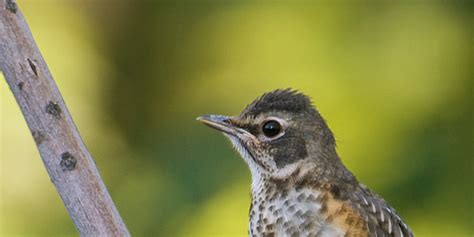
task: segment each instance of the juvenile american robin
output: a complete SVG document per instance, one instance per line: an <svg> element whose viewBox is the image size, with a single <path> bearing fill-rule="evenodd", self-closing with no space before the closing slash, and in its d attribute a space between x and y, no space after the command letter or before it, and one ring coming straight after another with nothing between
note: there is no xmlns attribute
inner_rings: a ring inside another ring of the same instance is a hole
<svg viewBox="0 0 474 237"><path fill-rule="evenodd" d="M354 175L343 165L336 151L336 146L333 134L308 97L289 88L266 93L248 105L240 115L231 117L216 115L199 116L198 120L209 126L222 132L231 142L250 168L252 178L251 191L252 200L249 216L249 236L344 236L348 237L363 236L393 236L410 237L414 234L389 204L358 181Z"/></svg>

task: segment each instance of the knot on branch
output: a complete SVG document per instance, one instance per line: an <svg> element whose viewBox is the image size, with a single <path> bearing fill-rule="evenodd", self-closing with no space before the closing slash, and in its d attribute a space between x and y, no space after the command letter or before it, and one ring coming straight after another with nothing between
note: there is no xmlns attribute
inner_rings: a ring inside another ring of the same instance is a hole
<svg viewBox="0 0 474 237"><path fill-rule="evenodd" d="M28 57L27 59L28 63L35 76L38 76L37 68L36 67L32 60L31 61Z"/></svg>
<svg viewBox="0 0 474 237"><path fill-rule="evenodd" d="M63 171L70 171L74 169L75 169L77 162L76 158L70 153L69 152L65 152L61 154L61 158L60 165L62 167Z"/></svg>
<svg viewBox="0 0 474 237"><path fill-rule="evenodd" d="M6 9L11 12L15 14L17 13L17 7L16 3L12 0L6 0Z"/></svg>
<svg viewBox="0 0 474 237"><path fill-rule="evenodd" d="M40 131L37 131L36 130L32 131L32 135L34 139L34 140L38 146L39 145L41 144L46 140L46 136Z"/></svg>
<svg viewBox="0 0 474 237"><path fill-rule="evenodd" d="M49 114L53 115L55 118L60 119L62 111L60 107L57 103L50 101L46 107L46 112Z"/></svg>

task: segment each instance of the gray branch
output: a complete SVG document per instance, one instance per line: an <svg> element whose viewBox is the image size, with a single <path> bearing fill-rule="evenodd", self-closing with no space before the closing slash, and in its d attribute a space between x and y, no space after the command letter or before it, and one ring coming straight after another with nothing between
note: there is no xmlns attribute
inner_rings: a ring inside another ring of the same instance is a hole
<svg viewBox="0 0 474 237"><path fill-rule="evenodd" d="M23 16L14 0L0 0L0 68L25 118L48 173L81 236L126 236L130 235L117 210L101 178L94 161L85 146L47 66L35 43L28 26Z"/></svg>

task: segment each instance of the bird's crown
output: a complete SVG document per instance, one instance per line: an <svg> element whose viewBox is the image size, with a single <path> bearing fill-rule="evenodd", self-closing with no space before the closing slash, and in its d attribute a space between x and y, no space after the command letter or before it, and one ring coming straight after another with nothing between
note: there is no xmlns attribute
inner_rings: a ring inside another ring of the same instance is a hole
<svg viewBox="0 0 474 237"><path fill-rule="evenodd" d="M288 88L286 89L278 89L264 94L256 99L245 108L242 114L249 115L256 115L267 112L276 111L284 111L294 113L298 113L304 111L310 111L314 110L311 101L309 97L293 89Z"/></svg>

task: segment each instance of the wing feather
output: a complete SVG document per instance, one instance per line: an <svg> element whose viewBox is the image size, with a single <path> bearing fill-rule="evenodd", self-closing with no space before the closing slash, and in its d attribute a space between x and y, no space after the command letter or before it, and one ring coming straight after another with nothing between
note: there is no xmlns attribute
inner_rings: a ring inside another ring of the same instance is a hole
<svg viewBox="0 0 474 237"><path fill-rule="evenodd" d="M352 203L354 203L353 207L367 220L367 225L369 236L374 236L383 237L387 236L392 237L414 237L414 234L398 215L393 208L392 208L381 198L366 188L366 187L362 187L354 193L351 198Z"/></svg>

